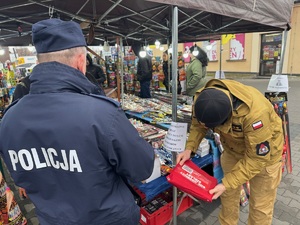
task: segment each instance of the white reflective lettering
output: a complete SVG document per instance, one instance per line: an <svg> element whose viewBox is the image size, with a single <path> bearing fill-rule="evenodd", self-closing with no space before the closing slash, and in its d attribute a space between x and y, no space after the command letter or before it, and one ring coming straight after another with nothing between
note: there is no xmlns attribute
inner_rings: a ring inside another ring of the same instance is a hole
<svg viewBox="0 0 300 225"><path fill-rule="evenodd" d="M33 160L31 155L29 151L25 149L21 149L18 153L18 159L19 157L20 164L24 170L32 170L34 166ZM25 157L28 164L27 166L25 160L25 159Z"/></svg>
<svg viewBox="0 0 300 225"><path fill-rule="evenodd" d="M31 150L34 161L36 168L37 169L48 167L47 166L45 162L41 163L37 152L36 148L31 148Z"/></svg>
<svg viewBox="0 0 300 225"><path fill-rule="evenodd" d="M43 155L47 164L48 167L52 166L51 165L47 154L46 149L42 147L41 150L42 148Z"/></svg>
<svg viewBox="0 0 300 225"><path fill-rule="evenodd" d="M76 168L78 172L82 172L81 166L78 158L76 150L70 150L69 155L69 159L70 169L71 173L72 171L73 173Z"/></svg>
<svg viewBox="0 0 300 225"><path fill-rule="evenodd" d="M59 163L58 161L54 161L54 157L52 156L57 156L57 153L55 149L53 148L48 148L47 150L50 162L51 162L52 167L56 168L54 169L59 169Z"/></svg>
<svg viewBox="0 0 300 225"><path fill-rule="evenodd" d="M63 161L63 163L60 163L60 167L64 170L69 170L68 159L67 161L66 151L65 150L61 150Z"/></svg>
<svg viewBox="0 0 300 225"><path fill-rule="evenodd" d="M13 170L16 171L16 164L17 164L19 160L18 159L17 153L13 150L8 150L8 151L12 165Z"/></svg>
<svg viewBox="0 0 300 225"><path fill-rule="evenodd" d="M41 147L41 151L38 155L38 148L31 148L30 150L22 149L18 151L12 150L8 150L9 156L11 161L12 169L16 172L18 163L22 169L27 171L35 169L40 169L50 167L57 169L61 169L67 171L73 172L77 171L78 172L82 172L81 165L76 150L65 150L63 149L59 151L53 148L48 148L48 149Z"/></svg>

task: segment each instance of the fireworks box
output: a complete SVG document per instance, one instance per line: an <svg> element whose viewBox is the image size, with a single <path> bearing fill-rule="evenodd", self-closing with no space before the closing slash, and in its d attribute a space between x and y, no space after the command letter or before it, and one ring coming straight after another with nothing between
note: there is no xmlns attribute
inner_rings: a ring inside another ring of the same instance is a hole
<svg viewBox="0 0 300 225"><path fill-rule="evenodd" d="M177 164L175 168L172 171L167 177L168 182L175 186L181 190L197 198L208 202L212 202L213 195L209 193L209 190L214 188L217 184L217 179L209 175L190 160L187 160L183 165Z"/></svg>

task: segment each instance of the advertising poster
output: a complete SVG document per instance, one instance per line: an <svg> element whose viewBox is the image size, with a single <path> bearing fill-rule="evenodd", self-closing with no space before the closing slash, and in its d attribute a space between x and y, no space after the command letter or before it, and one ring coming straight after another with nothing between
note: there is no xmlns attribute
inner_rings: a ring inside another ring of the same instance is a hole
<svg viewBox="0 0 300 225"><path fill-rule="evenodd" d="M184 53L189 53L189 48L193 46L193 42L186 42L188 43L184 43ZM184 62L187 63L191 62L190 61L190 57L186 57L188 58L184 58Z"/></svg>
<svg viewBox="0 0 300 225"><path fill-rule="evenodd" d="M245 43L245 34L236 34L234 38L230 40L230 60L240 60L244 59Z"/></svg>
<svg viewBox="0 0 300 225"><path fill-rule="evenodd" d="M203 47L206 52L209 59L209 61L216 61L217 59L217 42L215 41L206 41L203 43Z"/></svg>

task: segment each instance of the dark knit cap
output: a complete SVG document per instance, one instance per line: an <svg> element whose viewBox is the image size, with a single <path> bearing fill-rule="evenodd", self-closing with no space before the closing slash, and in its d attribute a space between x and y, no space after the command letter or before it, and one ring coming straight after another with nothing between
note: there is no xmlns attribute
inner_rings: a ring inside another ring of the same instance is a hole
<svg viewBox="0 0 300 225"><path fill-rule="evenodd" d="M86 42L79 24L72 21L63 21L59 19L53 19L49 19L40 21L32 25L32 37L33 43L36 49L37 53L42 53L53 52L82 46L86 46Z"/></svg>
<svg viewBox="0 0 300 225"><path fill-rule="evenodd" d="M204 124L205 124L205 126L209 128L213 128L224 123L228 118L231 114L232 110L231 102L229 98L223 91L217 89L211 88L207 88L209 89L204 89L200 94L197 99L194 106L195 115L198 121Z"/></svg>

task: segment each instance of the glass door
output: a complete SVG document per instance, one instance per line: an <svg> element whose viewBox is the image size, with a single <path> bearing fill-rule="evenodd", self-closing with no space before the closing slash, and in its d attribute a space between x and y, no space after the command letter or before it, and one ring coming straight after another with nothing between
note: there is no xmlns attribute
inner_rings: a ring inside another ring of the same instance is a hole
<svg viewBox="0 0 300 225"><path fill-rule="evenodd" d="M272 74L276 74L276 69L280 59L281 52L282 34L280 33L276 33L274 34L263 34L261 40L261 47L260 66L259 75L262 76L271 76Z"/></svg>

